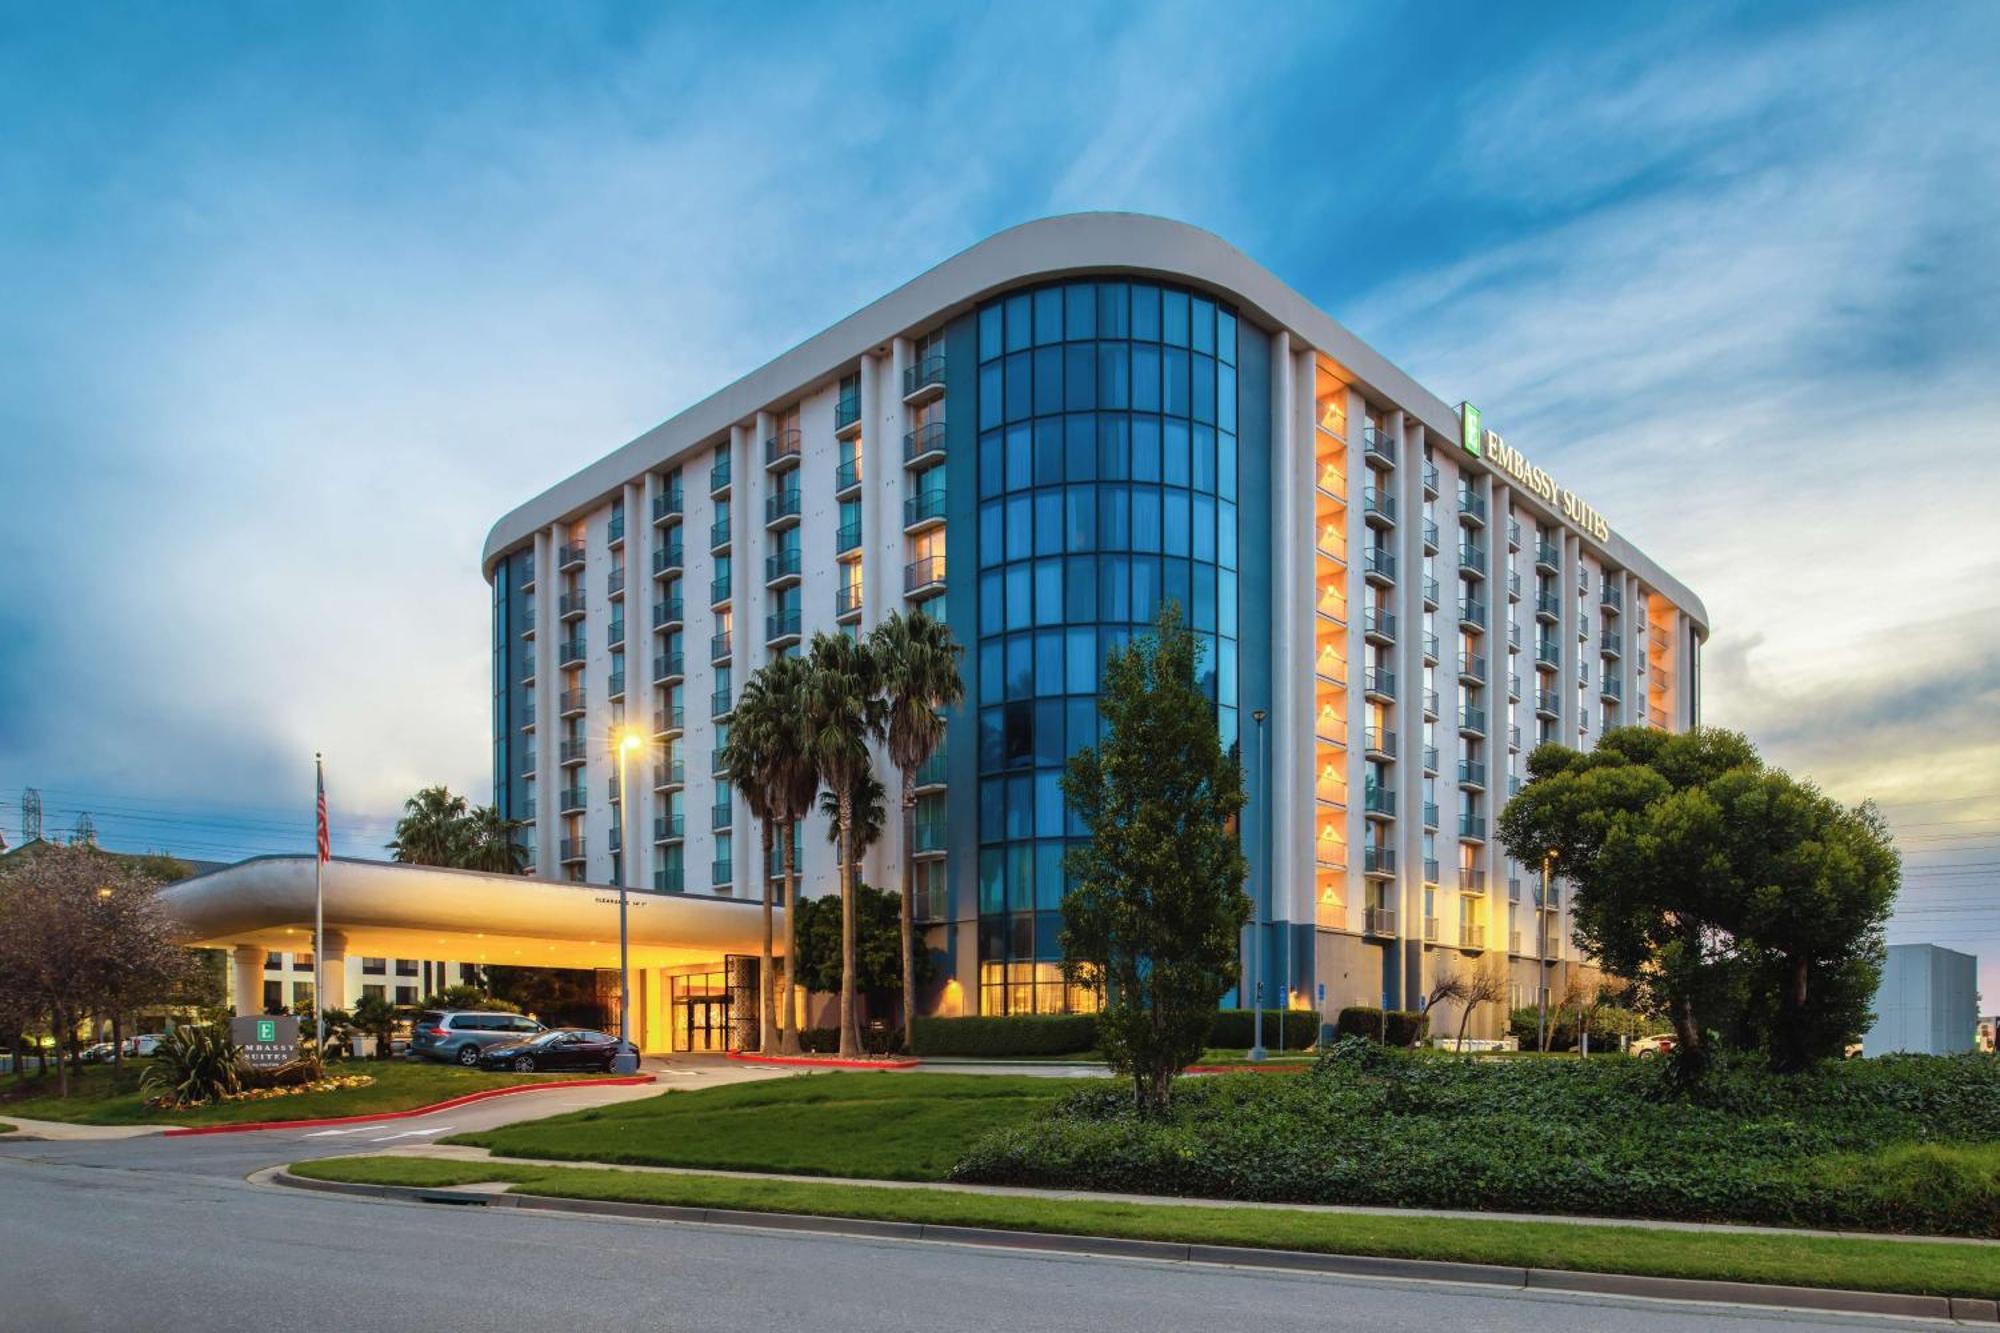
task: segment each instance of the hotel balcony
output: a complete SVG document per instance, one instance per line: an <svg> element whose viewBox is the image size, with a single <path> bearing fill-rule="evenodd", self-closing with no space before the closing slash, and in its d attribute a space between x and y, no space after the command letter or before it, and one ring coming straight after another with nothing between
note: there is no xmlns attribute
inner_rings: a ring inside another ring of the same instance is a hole
<svg viewBox="0 0 2000 1333"><path fill-rule="evenodd" d="M1366 548L1365 575L1370 581L1382 584L1393 584L1396 577L1396 558L1394 552L1385 547L1371 546Z"/></svg>
<svg viewBox="0 0 2000 1333"><path fill-rule="evenodd" d="M1461 922L1459 944L1462 949L1471 950L1482 950L1486 947L1484 925L1473 923Z"/></svg>
<svg viewBox="0 0 2000 1333"><path fill-rule="evenodd" d="M733 823L733 802L715 804L711 810L711 830L716 831L722 831L730 829Z"/></svg>
<svg viewBox="0 0 2000 1333"><path fill-rule="evenodd" d="M729 517L725 515L712 522L708 533L711 552L719 552L731 547L733 533Z"/></svg>
<svg viewBox="0 0 2000 1333"><path fill-rule="evenodd" d="M670 739L683 733L685 729L685 720L684 709L678 705L656 709L653 716L653 727L656 738Z"/></svg>
<svg viewBox="0 0 2000 1333"><path fill-rule="evenodd" d="M1622 685L1617 677L1607 675L1600 683L1599 693L1601 698L1616 703L1622 699ZM1607 710L1607 726L1610 725L1609 718L1609 710Z"/></svg>
<svg viewBox="0 0 2000 1333"><path fill-rule="evenodd" d="M767 469L777 470L796 466L800 459L802 440L800 429L790 428L779 431L764 441L765 465Z"/></svg>
<svg viewBox="0 0 2000 1333"><path fill-rule="evenodd" d="M1423 692L1423 699L1422 706L1425 717L1430 720L1436 720L1440 715L1440 696L1438 690L1427 688Z"/></svg>
<svg viewBox="0 0 2000 1333"><path fill-rule="evenodd" d="M580 688L558 692L558 714L562 717L580 716L586 709L587 704L585 691Z"/></svg>
<svg viewBox="0 0 2000 1333"><path fill-rule="evenodd" d="M1363 847L1363 873L1370 876L1393 877L1396 872L1396 853L1395 848L1366 843Z"/></svg>
<svg viewBox="0 0 2000 1333"><path fill-rule="evenodd" d="M733 595L733 575L723 574L712 578L709 585L709 600L712 608L724 606L731 602Z"/></svg>
<svg viewBox="0 0 2000 1333"><path fill-rule="evenodd" d="M1372 757L1387 759L1394 759L1397 755L1397 733L1392 729L1381 727L1366 727L1364 731L1364 750Z"/></svg>
<svg viewBox="0 0 2000 1333"><path fill-rule="evenodd" d="M1436 802L1426 800L1422 805L1422 827L1427 830L1436 830L1440 823L1440 810ZM1425 864L1426 882L1437 883L1438 873L1438 862L1434 859L1426 859Z"/></svg>
<svg viewBox="0 0 2000 1333"><path fill-rule="evenodd" d="M1559 595L1551 591L1544 590L1537 593L1534 610L1537 618L1544 621L1555 622L1560 619L1561 608Z"/></svg>
<svg viewBox="0 0 2000 1333"><path fill-rule="evenodd" d="M1600 651L1603 656L1617 658L1622 656L1622 636L1616 629L1608 629L1601 632L1600 637Z"/></svg>
<svg viewBox="0 0 2000 1333"><path fill-rule="evenodd" d="M614 598L620 596L624 591L626 580L625 568L621 565L611 569L607 576L607 597Z"/></svg>
<svg viewBox="0 0 2000 1333"><path fill-rule="evenodd" d="M1434 500L1438 495L1440 490L1440 469L1434 461L1425 460L1422 470L1422 484L1426 495Z"/></svg>
<svg viewBox="0 0 2000 1333"><path fill-rule="evenodd" d="M863 533L862 525L858 520L841 526L836 530L834 555L837 559L859 549L862 543Z"/></svg>
<svg viewBox="0 0 2000 1333"><path fill-rule="evenodd" d="M559 570L567 570L581 567L585 561L585 546L580 542L568 542L558 547L557 566Z"/></svg>
<svg viewBox="0 0 2000 1333"><path fill-rule="evenodd" d="M919 490L905 498L903 508L903 521L906 534L911 534L941 525L946 521L946 492L941 488Z"/></svg>
<svg viewBox="0 0 2000 1333"><path fill-rule="evenodd" d="M1560 700L1558 691L1547 689L1537 689L1535 703L1537 715L1554 720L1560 713Z"/></svg>
<svg viewBox="0 0 2000 1333"><path fill-rule="evenodd" d="M679 574L684 570L684 554L682 542L675 541L654 551L652 559L652 571L655 577L661 577Z"/></svg>
<svg viewBox="0 0 2000 1333"><path fill-rule="evenodd" d="M1458 497L1459 515L1462 523L1475 526L1484 526L1488 513L1487 500L1482 495L1461 486Z"/></svg>
<svg viewBox="0 0 2000 1333"><path fill-rule="evenodd" d="M1463 653L1458 658L1458 674L1461 681L1474 684L1484 684L1487 678L1487 660L1483 655Z"/></svg>
<svg viewBox="0 0 2000 1333"><path fill-rule="evenodd" d="M1510 601L1515 602L1521 601L1523 590L1523 582L1521 572L1510 570L1507 574L1506 583Z"/></svg>
<svg viewBox="0 0 2000 1333"><path fill-rule="evenodd" d="M1483 762L1461 759L1457 767L1457 781L1460 786L1481 789L1486 787L1486 766Z"/></svg>
<svg viewBox="0 0 2000 1333"><path fill-rule="evenodd" d="M567 815L583 811L586 805L586 793L580 784L558 790L558 809L560 814Z"/></svg>
<svg viewBox="0 0 2000 1333"><path fill-rule="evenodd" d="M1464 894L1485 895L1487 884L1486 873L1483 869L1461 865L1458 872L1460 893Z"/></svg>
<svg viewBox="0 0 2000 1333"><path fill-rule="evenodd" d="M1484 736L1486 730L1487 716L1484 709L1468 705L1461 707L1458 718L1459 728L1462 732Z"/></svg>
<svg viewBox="0 0 2000 1333"><path fill-rule="evenodd" d="M1423 549L1426 554L1435 554L1439 551L1441 543L1439 524L1433 519L1427 517L1422 520L1421 528Z"/></svg>
<svg viewBox="0 0 2000 1333"><path fill-rule="evenodd" d="M685 785L685 767L683 761L675 760L654 763L654 788L658 790L680 787Z"/></svg>
<svg viewBox="0 0 2000 1333"><path fill-rule="evenodd" d="M802 504L802 492L797 486L776 491L766 497L765 514L767 528L777 530L796 525L800 519Z"/></svg>
<svg viewBox="0 0 2000 1333"><path fill-rule="evenodd" d="M1371 606L1364 609L1362 625L1364 635L1369 641L1392 645L1396 632L1396 619L1393 613L1380 606Z"/></svg>
<svg viewBox="0 0 2000 1333"><path fill-rule="evenodd" d="M559 844L559 860L565 864L587 860L586 841L582 838L563 838Z"/></svg>
<svg viewBox="0 0 2000 1333"><path fill-rule="evenodd" d="M1468 544L1462 544L1459 549L1459 568L1463 573L1470 574L1483 579L1488 569L1486 552L1482 548Z"/></svg>
<svg viewBox="0 0 2000 1333"><path fill-rule="evenodd" d="M797 643L801 636L802 615L798 608L770 613L766 618L766 645L775 648Z"/></svg>
<svg viewBox="0 0 2000 1333"><path fill-rule="evenodd" d="M585 614L587 606L587 598L585 593L580 591L560 593L558 600L558 609L559 619L566 621L577 619Z"/></svg>
<svg viewBox="0 0 2000 1333"><path fill-rule="evenodd" d="M685 869L682 865L656 868L653 875L653 887L655 892L677 894L685 892Z"/></svg>
<svg viewBox="0 0 2000 1333"><path fill-rule="evenodd" d="M862 585L858 583L843 583L835 588L835 620L843 623L851 619L859 617L863 609L863 596Z"/></svg>
<svg viewBox="0 0 2000 1333"><path fill-rule="evenodd" d="M1560 571L1561 559L1561 549L1554 543L1539 538L1536 543L1535 553L1536 563L1539 568L1551 573Z"/></svg>
<svg viewBox="0 0 2000 1333"><path fill-rule="evenodd" d="M564 668L582 665L586 658L586 644L580 637L559 644L556 653L557 665Z"/></svg>
<svg viewBox="0 0 2000 1333"><path fill-rule="evenodd" d="M732 633L726 630L711 636L711 663L723 663L728 661L732 654Z"/></svg>
<svg viewBox="0 0 2000 1333"><path fill-rule="evenodd" d="M669 684L684 678L684 655L679 652L656 654L653 660L653 681L657 684Z"/></svg>
<svg viewBox="0 0 2000 1333"><path fill-rule="evenodd" d="M1487 835L1487 822L1484 816L1469 814L1461 814L1458 827L1458 836L1464 840L1483 841Z"/></svg>
<svg viewBox="0 0 2000 1333"><path fill-rule="evenodd" d="M1364 452L1366 457L1392 467L1397 463L1396 442L1393 436L1378 428L1371 426L1364 429Z"/></svg>
<svg viewBox="0 0 2000 1333"><path fill-rule="evenodd" d="M922 358L904 369L903 396L906 403L915 404L943 394L946 382L946 360L941 354Z"/></svg>
<svg viewBox="0 0 2000 1333"><path fill-rule="evenodd" d="M1364 795L1363 811L1366 816L1385 818L1393 818L1396 813L1396 792L1392 789L1373 787L1365 790Z"/></svg>
<svg viewBox="0 0 2000 1333"><path fill-rule="evenodd" d="M844 499L859 491L863 480L861 461L857 457L838 462L835 469L834 484L834 495L836 499Z"/></svg>
<svg viewBox="0 0 2000 1333"><path fill-rule="evenodd" d="M1440 760L1439 749L1434 745L1425 745L1422 751L1422 768L1424 773L1434 775L1438 773Z"/></svg>
<svg viewBox="0 0 2000 1333"><path fill-rule="evenodd" d="M710 699L712 719L719 720L728 717L734 708L730 690L725 687L712 692Z"/></svg>
<svg viewBox="0 0 2000 1333"><path fill-rule="evenodd" d="M684 495L679 489L672 489L655 496L652 505L652 520L657 524L681 517L684 511Z"/></svg>
<svg viewBox="0 0 2000 1333"><path fill-rule="evenodd" d="M905 567L904 576L906 595L914 601L943 591L945 584L945 558L941 556L931 556L910 563Z"/></svg>
<svg viewBox="0 0 2000 1333"><path fill-rule="evenodd" d="M851 397L842 397L837 400L835 408L835 435L844 437L853 434L858 434L861 426L861 405L858 395Z"/></svg>
<svg viewBox="0 0 2000 1333"><path fill-rule="evenodd" d="M1459 623L1463 628L1483 632L1488 625L1488 612L1484 602L1476 600L1465 600L1461 599L1458 610Z"/></svg>
<svg viewBox="0 0 2000 1333"><path fill-rule="evenodd" d="M731 885L733 878L733 862L729 860L716 860L711 863L711 885L716 888L723 888Z"/></svg>
<svg viewBox="0 0 2000 1333"><path fill-rule="evenodd" d="M711 466L708 475L709 492L711 496L719 496L729 490L732 482L732 472L730 459L725 455Z"/></svg>
<svg viewBox="0 0 2000 1333"><path fill-rule="evenodd" d="M1436 610L1440 605L1440 585L1438 579L1433 576L1424 576L1422 583L1422 599L1427 609Z"/></svg>
<svg viewBox="0 0 2000 1333"><path fill-rule="evenodd" d="M674 597L655 602L651 609L651 625L654 630L672 630L681 627L684 623L684 607L682 598Z"/></svg>
<svg viewBox="0 0 2000 1333"><path fill-rule="evenodd" d="M1622 610L1623 602L1623 596L1622 591L1617 585L1607 582L1602 589L1600 600L1601 609L1610 614L1617 614Z"/></svg>
<svg viewBox="0 0 2000 1333"><path fill-rule="evenodd" d="M1394 702L1396 682L1394 672L1386 668L1372 667L1366 668L1364 675L1364 693L1369 697L1386 702Z"/></svg>
<svg viewBox="0 0 2000 1333"><path fill-rule="evenodd" d="M944 421L929 421L906 432L903 438L905 467L924 467L944 458L947 432Z"/></svg>
<svg viewBox="0 0 2000 1333"><path fill-rule="evenodd" d="M559 763L565 766L581 764L587 761L587 742L581 739L566 739L559 742Z"/></svg>
<svg viewBox="0 0 2000 1333"><path fill-rule="evenodd" d="M612 672L608 678L607 696L612 699L620 699L625 695L626 677L624 672Z"/></svg>
<svg viewBox="0 0 2000 1333"><path fill-rule="evenodd" d="M775 551L765 557L765 575L767 586L777 587L798 582L802 575L802 551L795 547Z"/></svg>
<svg viewBox="0 0 2000 1333"><path fill-rule="evenodd" d="M1422 634L1422 643L1421 650L1424 660L1430 664L1434 664L1440 660L1440 642L1438 637L1435 633L1427 631Z"/></svg>
<svg viewBox="0 0 2000 1333"><path fill-rule="evenodd" d="M1535 648L1535 659L1539 667L1556 668L1560 666L1560 646L1556 641L1546 638L1539 638Z"/></svg>
<svg viewBox="0 0 2000 1333"><path fill-rule="evenodd" d="M1397 914L1396 909L1389 907L1368 906L1364 910L1363 930L1366 935L1394 937L1397 933Z"/></svg>
<svg viewBox="0 0 2000 1333"><path fill-rule="evenodd" d="M1510 519L1507 525L1507 539L1510 550L1518 551L1522 544L1522 526L1518 520Z"/></svg>
<svg viewBox="0 0 2000 1333"><path fill-rule="evenodd" d="M1396 498L1380 487L1370 485L1363 488L1363 500L1364 519L1374 526L1392 527L1396 523Z"/></svg>

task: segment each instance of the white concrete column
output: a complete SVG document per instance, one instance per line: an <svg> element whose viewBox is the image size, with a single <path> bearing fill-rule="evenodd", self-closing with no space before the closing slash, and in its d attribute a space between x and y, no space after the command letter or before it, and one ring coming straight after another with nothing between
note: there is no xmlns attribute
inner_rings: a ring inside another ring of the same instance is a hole
<svg viewBox="0 0 2000 1333"><path fill-rule="evenodd" d="M263 980L265 959L268 951L263 946L245 944L235 946L231 952L232 1002L236 1017L257 1015L263 1012Z"/></svg>
<svg viewBox="0 0 2000 1333"><path fill-rule="evenodd" d="M902 400L904 374L916 357L910 338L894 339L887 358L881 362L882 389L876 415L868 417L861 442L864 509L864 559L870 569L877 571L876 585L883 591L880 600L871 600L873 590L864 582L864 606L861 626L864 633L896 610L908 610L903 594L902 571L911 558L904 532L904 501L913 491L911 474L903 466L902 439L909 427L909 413ZM831 588L823 593L815 589L811 595L832 601ZM942 617L942 606L932 606L930 613Z"/></svg>
<svg viewBox="0 0 2000 1333"><path fill-rule="evenodd" d="M1425 679L1422 649L1423 617L1423 480L1425 431L1421 424L1399 412L1392 415L1398 464L1386 479L1385 492L1394 499L1395 513L1390 545L1396 554L1397 576L1394 587L1386 591L1381 603L1395 618L1394 648L1389 655L1396 677L1396 701L1388 716L1397 740L1397 754L1390 770L1397 802L1393 845L1397 848L1398 883L1404 886L1400 924L1408 938L1421 939L1424 884L1422 734ZM1440 703L1448 693L1442 683L1449 669L1440 663Z"/></svg>
<svg viewBox="0 0 2000 1333"><path fill-rule="evenodd" d="M1366 602L1365 555L1368 534L1363 515L1363 490L1370 472L1364 460L1368 408L1362 394L1350 387L1347 392L1346 488L1345 509L1347 567L1346 572L1347 611L1346 638L1348 728L1346 758L1348 779L1347 838L1349 852L1348 899L1355 909L1349 921L1366 923L1362 914L1374 883L1363 873L1364 847L1368 840L1368 822L1364 816L1365 730L1368 705L1363 692L1370 648L1362 634L1362 609ZM1383 900L1394 903L1399 899L1392 883Z"/></svg>
<svg viewBox="0 0 2000 1333"><path fill-rule="evenodd" d="M1300 465L1295 404L1297 368L1288 334L1281 330L1273 336L1270 352L1271 490L1271 704L1263 732L1264 751L1253 756L1262 773L1252 771L1251 796L1258 797L1260 775L1265 806L1251 826L1267 832L1267 873L1274 919L1299 920L1298 884L1302 881L1291 831L1300 818L1295 758L1303 732L1290 683L1311 666L1299 647L1299 636L1310 633L1312 620L1299 621L1288 612L1303 544L1297 529L1298 516L1293 494L1306 468ZM1258 728L1246 705L1238 717L1247 756Z"/></svg>
<svg viewBox="0 0 2000 1333"><path fill-rule="evenodd" d="M628 654L627 722L647 738L641 753L643 763L634 767L633 790L625 795L637 812L638 847L634 883L649 891L661 862L653 837L654 821L664 810L660 794L653 785L653 765L665 761L665 749L652 738L652 714L659 701L659 690L654 684L653 659L665 651L666 639L652 628L651 609L658 596L652 573L653 553L663 547L662 529L653 522L653 505L664 491L658 471L648 470L644 475L639 501L638 532L631 531L632 516L628 514L628 550L632 552L627 592L628 635L644 647L638 655Z"/></svg>
<svg viewBox="0 0 2000 1333"><path fill-rule="evenodd" d="M347 1007L347 943L345 935L333 930L324 930L322 935L323 951L316 960L318 977L324 988L324 994L316 994L316 1005L322 1009L343 1009Z"/></svg>
<svg viewBox="0 0 2000 1333"><path fill-rule="evenodd" d="M881 543L891 531L900 534L900 514L891 530L880 509L882 490L872 477L862 490L863 628L877 623L893 608L901 608L900 562L883 558ZM870 460L867 451L881 444L882 425L890 403L900 407L900 396L885 393L882 381L882 357L864 352L858 365L864 468ZM889 579L889 568L893 563L898 581Z"/></svg>
<svg viewBox="0 0 2000 1333"><path fill-rule="evenodd" d="M1559 652L1558 702L1560 709L1555 736L1561 744L1574 748L1579 745L1578 688L1577 582L1581 568L1581 542L1576 535L1558 523L1552 527L1561 551L1560 571L1557 582L1559 620L1556 629Z"/></svg>

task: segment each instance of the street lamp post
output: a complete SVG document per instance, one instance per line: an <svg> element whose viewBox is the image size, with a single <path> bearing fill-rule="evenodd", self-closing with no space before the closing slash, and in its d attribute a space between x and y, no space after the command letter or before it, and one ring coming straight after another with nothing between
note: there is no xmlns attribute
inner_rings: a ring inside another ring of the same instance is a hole
<svg viewBox="0 0 2000 1333"><path fill-rule="evenodd" d="M1268 1057L1263 1041L1262 1018L1264 1000L1263 963L1262 906L1257 881L1253 878L1253 912L1252 916L1253 950L1252 986L1253 990L1253 1044L1246 1058L1253 1062L1262 1062ZM1255 787L1253 811L1258 821L1264 818L1263 770L1265 709L1258 708L1252 712L1255 729L1257 755L1254 774ZM1253 821L1252 853L1262 850L1262 844L1257 835L1261 825Z"/></svg>
<svg viewBox="0 0 2000 1333"><path fill-rule="evenodd" d="M1545 914L1549 909L1552 864L1556 854L1551 850L1545 856L1542 865L1542 879L1541 890L1536 906L1536 918L1538 973L1538 1052L1546 1052L1548 1045L1547 999L1548 993L1546 934L1547 925Z"/></svg>
<svg viewBox="0 0 2000 1333"><path fill-rule="evenodd" d="M619 1045L612 1067L615 1074L637 1073L638 1057L631 1040L631 999L629 967L628 891L638 844L631 823L632 802L629 775L630 757L641 747L642 739L636 731L628 728L620 733L616 742L619 770L620 822L620 845L618 881L620 985Z"/></svg>

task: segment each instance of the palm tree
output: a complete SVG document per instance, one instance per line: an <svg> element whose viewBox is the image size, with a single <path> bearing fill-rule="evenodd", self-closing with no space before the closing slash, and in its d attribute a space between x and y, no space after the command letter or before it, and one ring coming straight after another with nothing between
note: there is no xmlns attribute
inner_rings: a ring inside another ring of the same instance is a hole
<svg viewBox="0 0 2000 1333"><path fill-rule="evenodd" d="M879 665L887 715L886 736L889 757L902 775L901 801L904 826L913 830L917 773L943 743L946 728L942 713L963 701L964 689L958 663L963 651L944 624L919 610L907 616L896 612L873 628L869 645ZM914 867L909 847L905 848L901 902L901 940L903 1035L906 1051L912 1051L916 1002L915 988Z"/></svg>
<svg viewBox="0 0 2000 1333"><path fill-rule="evenodd" d="M504 818L496 804L471 808L461 824L462 842L458 864L463 868L512 875L524 873L529 853L517 836L525 821Z"/></svg>
<svg viewBox="0 0 2000 1333"><path fill-rule="evenodd" d="M778 701L769 691L761 668L746 681L732 716L729 737L720 754L721 775L742 794L751 817L757 822L761 840L762 929L759 996L759 1050L773 1050L772 1008L773 900L770 867L774 825L769 775L771 751L785 723Z"/></svg>
<svg viewBox="0 0 2000 1333"><path fill-rule="evenodd" d="M469 810L465 798L455 795L444 785L422 788L406 802L405 813L398 821L394 837L386 846L395 861L420 865L455 866L460 864L465 842L465 820Z"/></svg>
<svg viewBox="0 0 2000 1333"><path fill-rule="evenodd" d="M846 854L858 883L862 876L861 866L869 850L880 841L886 828L887 816L887 791L882 782L871 770L863 775L854 799L851 842ZM839 802L831 789L820 792L819 810L828 819L828 843L839 849Z"/></svg>
<svg viewBox="0 0 2000 1333"><path fill-rule="evenodd" d="M842 968L839 1055L851 1059L861 1055L856 1005L856 929L851 851L856 797L862 790L862 776L871 770L870 742L879 735L883 718L875 661L867 646L841 632L833 635L815 634L808 657L804 715L806 742L821 781L835 795L841 847L839 859L842 908Z"/></svg>
<svg viewBox="0 0 2000 1333"><path fill-rule="evenodd" d="M792 998L796 978L798 899L796 822L809 813L820 782L817 761L808 742L805 712L810 672L805 661L795 655L775 659L756 673L762 682L761 695L772 713L773 723L767 735L765 780L769 818L778 827L781 840L785 904L784 949L786 976L784 993L777 1006L777 1047L782 1053L797 1054L798 1043ZM742 709L739 703L736 725L741 725Z"/></svg>

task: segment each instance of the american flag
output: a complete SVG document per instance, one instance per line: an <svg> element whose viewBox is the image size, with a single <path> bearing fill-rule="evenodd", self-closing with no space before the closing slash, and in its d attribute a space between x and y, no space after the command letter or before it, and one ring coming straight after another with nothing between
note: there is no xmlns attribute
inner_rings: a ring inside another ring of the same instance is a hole
<svg viewBox="0 0 2000 1333"><path fill-rule="evenodd" d="M330 834L328 820L323 764L316 755L317 787L317 855L320 862L330 861Z"/></svg>

